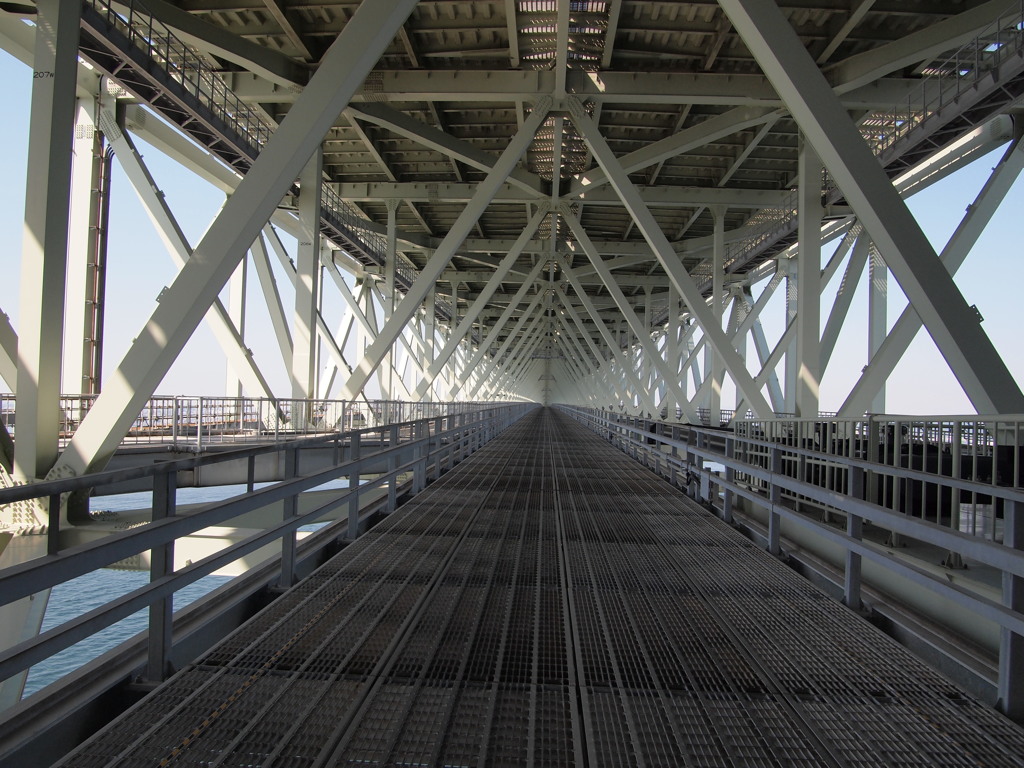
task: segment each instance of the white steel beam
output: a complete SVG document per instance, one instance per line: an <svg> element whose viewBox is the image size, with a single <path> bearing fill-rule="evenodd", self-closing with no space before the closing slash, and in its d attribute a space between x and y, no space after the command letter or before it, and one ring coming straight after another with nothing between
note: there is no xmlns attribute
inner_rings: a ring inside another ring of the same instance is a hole
<svg viewBox="0 0 1024 768"><path fill-rule="evenodd" d="M243 344L245 343L247 297L248 283L248 258L243 258L229 280L229 296L228 306L229 318L236 329ZM235 370L233 365L228 361L226 373L226 382L225 391L227 396L241 398L245 392L240 372Z"/></svg>
<svg viewBox="0 0 1024 768"><path fill-rule="evenodd" d="M469 400L475 399L478 391L483 387L488 386L489 379L495 379L500 381L502 377L507 376L516 365L523 360L523 349L528 346L531 352L543 337L542 321L544 313L530 313L522 316L511 333L506 338L497 352L491 358L492 362L491 369L487 377L481 377L471 388L468 395ZM529 324L521 335L517 334L519 329L528 322Z"/></svg>
<svg viewBox="0 0 1024 768"><path fill-rule="evenodd" d="M538 103L523 127L512 140L480 185L476 196L463 210L438 248L431 257L381 332L366 351L349 380L342 389L342 399L350 399L362 389L402 330L446 267L457 249L491 201L496 191L509 177L546 116L552 102L548 97Z"/></svg>
<svg viewBox="0 0 1024 768"><path fill-rule="evenodd" d="M1024 140L1018 138L1006 150L945 247L940 258L944 268L952 275L959 269L996 211L1024 168ZM869 363L839 410L840 416L863 414L893 371L922 325L921 319L912 306L907 306L890 330L888 335Z"/></svg>
<svg viewBox="0 0 1024 768"><path fill-rule="evenodd" d="M762 358L759 351L759 356L762 360L761 370L754 379L760 385L766 385L781 360L787 349L795 338L796 334L796 324L795 320L789 323L772 352L766 358ZM749 406L744 398L737 405L736 413L739 414Z"/></svg>
<svg viewBox="0 0 1024 768"><path fill-rule="evenodd" d="M292 358L293 344L276 280L269 260L264 235L277 239L276 233L269 225L256 239L251 248L252 259L270 317L282 362L287 366Z"/></svg>
<svg viewBox="0 0 1024 768"><path fill-rule="evenodd" d="M760 311L757 306L764 297L759 297L756 305L748 288L744 288L742 294L748 313L738 329L737 333L744 334L744 327L749 324L749 328L759 363L763 368L768 360L770 353L764 331L759 318ZM784 399L777 375L773 369L768 372L766 380L769 398L773 408L779 412L784 411ZM776 286L779 281L772 281Z"/></svg>
<svg viewBox="0 0 1024 768"><path fill-rule="evenodd" d="M301 170L415 6L418 0L380 0L371 4L361 4L322 59L318 69L283 120L171 286L72 439L55 468L57 474L77 474L104 465L197 326L239 260L250 247Z"/></svg>
<svg viewBox="0 0 1024 768"><path fill-rule="evenodd" d="M844 42L872 7L876 0L854 0L850 12L843 24L816 59L819 64L826 62L840 45Z"/></svg>
<svg viewBox="0 0 1024 768"><path fill-rule="evenodd" d="M869 364L877 353L886 337L887 331L888 277L888 268L874 247L870 248L868 307L868 360ZM886 405L886 388L884 382L876 393L870 406L870 411L874 413L884 413Z"/></svg>
<svg viewBox="0 0 1024 768"><path fill-rule="evenodd" d="M413 394L413 399L418 400L424 396L439 372L448 362L459 343L467 336L480 313L497 290L513 265L519 257L526 242L531 238L545 218L549 215L546 210L540 209L527 224L517 242L504 258L488 282L469 308L446 344L434 360L429 364L424 378ZM481 348L487 349L482 343Z"/></svg>
<svg viewBox="0 0 1024 768"><path fill-rule="evenodd" d="M97 240L95 229L96 201L93 196L100 193L97 185L100 166L94 158L101 145L100 134L95 120L96 98L77 100L71 178L70 211L65 299L66 305L64 334L63 377L62 393L90 393L86 383L91 379L88 363L90 359L92 306L89 279L91 274L90 263L96 258L95 247Z"/></svg>
<svg viewBox="0 0 1024 768"><path fill-rule="evenodd" d="M770 408L736 352L720 327L714 328L714 318L693 281L682 265L650 211L640 198L626 171L616 158L578 100L572 98L569 105L572 118L598 163L616 190L640 231L652 249L658 261L686 302L689 310L722 360L735 385L742 391L752 409L760 416L770 415Z"/></svg>
<svg viewBox="0 0 1024 768"><path fill-rule="evenodd" d="M72 149L75 118L80 5L53 0L39 0L36 20L35 65L32 84L26 190L21 262L17 383L18 403L18 424L14 471L17 478L30 481L45 476L58 458L60 398Z"/></svg>
<svg viewBox="0 0 1024 768"><path fill-rule="evenodd" d="M881 168L846 111L800 41L784 15L775 4L740 0L719 0L726 13L791 112L798 125L837 182L868 232L975 408L982 413L1024 413L1024 395L984 331L976 313L968 305L918 224Z"/></svg>
<svg viewBox="0 0 1024 768"><path fill-rule="evenodd" d="M570 0L557 0L556 7L557 19L556 23L555 58L554 66L555 82L553 93L554 98L560 100L566 96L566 81L568 69L570 6Z"/></svg>
<svg viewBox="0 0 1024 768"><path fill-rule="evenodd" d="M711 209L714 221L713 240L711 310L716 330L722 330L725 245L724 239L725 209L717 206ZM721 397L724 380L724 367L722 357L715 352L714 344L706 344L705 351L706 369L711 380L711 385L708 391L707 404L711 425L719 425L721 421Z"/></svg>
<svg viewBox="0 0 1024 768"><path fill-rule="evenodd" d="M520 56L518 40L517 0L504 0L507 30L507 36L509 45L510 65L512 69L518 69L520 65Z"/></svg>
<svg viewBox="0 0 1024 768"><path fill-rule="evenodd" d="M355 319L358 327L363 335L372 339L376 337L377 333L376 327L372 327L357 299L348 288L337 266L333 261L325 260L324 265L327 269L327 273ZM422 355L413 350L410 341L401 334L398 339L417 368L421 376L425 375L426 365ZM369 285L365 285L365 290L369 290ZM352 367L346 369L351 373ZM362 346L359 351L362 355Z"/></svg>
<svg viewBox="0 0 1024 768"><path fill-rule="evenodd" d="M822 169L821 162L808 142L801 137L798 152L798 241L800 245L797 263L798 305L797 320L796 357L798 369L796 379L795 410L797 417L818 417L821 374L820 327L822 192Z"/></svg>
<svg viewBox="0 0 1024 768"><path fill-rule="evenodd" d="M674 397L684 409L684 415L692 421L696 421L696 413L689 405L673 373L662 356L656 348L651 338L649 325L645 328L616 282L614 277L595 248L582 225L565 204L561 210L561 215L568 223L578 243L602 279L605 288L612 297L635 336L644 354L644 362L655 367ZM572 271L567 262L563 264L563 270L573 281ZM650 385L643 388L650 392Z"/></svg>
<svg viewBox="0 0 1024 768"><path fill-rule="evenodd" d="M382 391L385 395L385 399L400 399L393 394L393 388L397 387L402 393L402 397L409 400L413 399L411 393L405 385L400 376L394 376L395 371L395 355L399 350L400 346L411 350L411 344L406 333L409 329L407 325L389 351L378 373ZM386 297L381 289L381 283L377 281L371 281L367 284L368 290L368 295L374 297L381 306L386 305ZM376 314L374 309L373 323L376 327ZM422 364L418 360L416 365ZM354 370L353 366L350 370Z"/></svg>
<svg viewBox="0 0 1024 768"><path fill-rule="evenodd" d="M494 156L466 141L458 139L443 131L418 121L395 109L383 104L362 104L349 107L346 113L356 116L361 120L385 127L389 130L486 173L492 170L497 160ZM534 194L539 199L544 197L546 186L539 177L521 168L515 168L508 176L508 182Z"/></svg>
<svg viewBox="0 0 1024 768"><path fill-rule="evenodd" d="M454 383L450 393L450 399L454 399L465 383L470 373L484 360L488 350L496 339L498 334L505 328L513 312L526 297L529 291L539 277L544 267L544 261L538 261L531 270L500 316L491 327L474 356L470 361L463 373L459 375ZM543 294L537 293L524 312L523 317L533 312Z"/></svg>
<svg viewBox="0 0 1024 768"><path fill-rule="evenodd" d="M758 107L738 107L704 121L696 125L678 132L664 139L651 143L640 149L623 156L619 161L626 173L631 173L701 147L750 127L776 119L772 108ZM586 201L586 193L601 184L608 183L609 179L604 168L595 168L583 174L571 186L566 198L579 197Z"/></svg>
<svg viewBox="0 0 1024 768"><path fill-rule="evenodd" d="M515 340L523 327L529 322L531 323L528 333L539 324L542 314L535 311L545 294L539 291L527 306L494 354L490 356L491 366L497 368L505 357L505 353ZM459 389L464 386L467 378L473 371L468 366L455 382L451 395L452 399ZM482 378L469 387L467 399L473 400L483 380Z"/></svg>
<svg viewBox="0 0 1024 768"><path fill-rule="evenodd" d="M561 337L572 354L569 355L573 363L578 369L581 376L587 377L591 376L599 369L601 361L593 360L583 347L578 335L569 324L569 320L563 312L559 311L555 313L564 333Z"/></svg>
<svg viewBox="0 0 1024 768"><path fill-rule="evenodd" d="M701 72L692 74L646 71L641 79L635 71L585 71L582 67L567 73L566 91L594 104L630 104L676 106L707 104L718 106L745 106L780 108L783 104L767 79L757 74ZM432 102L449 103L483 102L527 103L554 92L556 76L553 70L484 70L457 68L447 70L407 68L381 72L372 92L357 93L358 108L386 103ZM844 105L853 110L885 109L905 99L921 80L894 72L891 76L876 78L863 87L850 87L837 80L837 92L841 92ZM295 96L280 88L267 88L265 83L235 76L231 80L234 92L246 103L288 102ZM881 69L890 70L893 64L884 62Z"/></svg>
<svg viewBox="0 0 1024 768"><path fill-rule="evenodd" d="M12 393L16 393L18 337L7 314L0 310L0 378L5 382Z"/></svg>
<svg viewBox="0 0 1024 768"><path fill-rule="evenodd" d="M99 123L124 173L170 257L180 271L192 257L193 252L172 211L131 138L117 123L113 114L104 109L100 112ZM205 317L216 340L227 358L229 363L251 395L273 398L274 393L257 365L228 312L219 298L215 298Z"/></svg>
<svg viewBox="0 0 1024 768"><path fill-rule="evenodd" d="M584 290L567 262L563 261L562 271L568 279L581 303L600 333L611 355L611 359L619 365L626 377L632 385L646 410L654 412L658 409L650 391L640 380L631 362L629 349L623 350L604 322L589 296ZM562 297L567 311L570 311L582 332L584 332L582 322L560 288L556 287L556 295ZM602 357L598 351L597 356Z"/></svg>
<svg viewBox="0 0 1024 768"><path fill-rule="evenodd" d="M322 168L323 156L318 145L301 170L299 177L300 192L298 200L298 212L303 234L298 241L297 247L292 331L293 353L289 368L293 399L306 399L315 397L317 368L316 363L317 335L316 330L317 300L320 290L319 282L320 270L320 238L319 229L321 213Z"/></svg>
<svg viewBox="0 0 1024 768"><path fill-rule="evenodd" d="M355 324L355 315L350 311L346 311L344 315L338 330L332 337L336 340L335 345L339 353L346 347ZM350 373L352 367L345 361L343 365L335 362L330 374L325 378L321 376L319 394L319 399L329 399L339 372L343 370Z"/></svg>
<svg viewBox="0 0 1024 768"><path fill-rule="evenodd" d="M865 266L870 248L870 241L868 235L862 232L853 246L847 266L843 276L821 337L820 348L821 367L823 371L828 367L841 330L845 322L859 281Z"/></svg>

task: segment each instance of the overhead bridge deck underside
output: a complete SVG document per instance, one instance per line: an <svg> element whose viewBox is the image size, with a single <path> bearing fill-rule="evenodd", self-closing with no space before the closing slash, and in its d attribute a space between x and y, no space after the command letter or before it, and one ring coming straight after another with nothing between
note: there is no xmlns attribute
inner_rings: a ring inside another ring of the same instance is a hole
<svg viewBox="0 0 1024 768"><path fill-rule="evenodd" d="M1024 761L1024 730L962 693L860 618L832 600L649 472L567 418L545 409L530 415L433 485L63 762L78 768L95 766L552 765L744 766L781 765L1020 766Z"/></svg>

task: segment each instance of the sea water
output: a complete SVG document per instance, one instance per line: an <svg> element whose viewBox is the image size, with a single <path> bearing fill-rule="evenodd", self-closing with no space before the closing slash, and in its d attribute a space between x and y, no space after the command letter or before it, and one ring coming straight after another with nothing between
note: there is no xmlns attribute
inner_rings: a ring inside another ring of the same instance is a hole
<svg viewBox="0 0 1024 768"><path fill-rule="evenodd" d="M149 572L100 569L54 587L49 599L41 630L46 631L148 583ZM41 662L30 669L23 697L28 696L146 629L148 622L148 610L143 609ZM226 499L245 491L245 485L228 485L216 487L176 489L177 504L205 503ZM94 510L124 511L149 508L152 496L149 491L94 498L91 503ZM173 602L175 612L228 581L231 577L211 575L202 578L175 593ZM339 479L317 489L347 488L347 480ZM315 530L319 523L299 530ZM255 488L264 487L270 483L256 483Z"/></svg>

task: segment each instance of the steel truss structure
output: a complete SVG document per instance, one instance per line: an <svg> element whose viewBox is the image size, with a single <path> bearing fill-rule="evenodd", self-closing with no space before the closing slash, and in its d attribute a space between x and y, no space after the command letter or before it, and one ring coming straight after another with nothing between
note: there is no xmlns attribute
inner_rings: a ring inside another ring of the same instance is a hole
<svg viewBox="0 0 1024 768"><path fill-rule="evenodd" d="M920 329L926 331L978 414L1024 414L1024 393L955 283L955 275L1005 198L1024 164L1018 109L1024 90L1024 6L1017 0L827 0L690 2L622 0L39 0L0 7L0 46L32 68L29 163L18 317L0 316L0 376L17 399L17 424L0 421L0 482L64 481L104 469L203 319L210 325L232 371L227 393L260 400L536 401L717 426L741 416L818 418L820 386L845 326L863 327L868 353L839 410L840 417L886 412L885 384ZM106 235L112 163L120 166L178 269L120 362L103 356ZM906 198L1000 147L1002 156L947 243L937 252L906 205ZM189 242L181 222L193 213L169 206L137 145L141 139L226 194L223 206L198 242ZM26 532L70 520L66 495L58 513L41 500L2 512L4 525ZM254 273L273 330L268 340L246 335L246 294ZM87 412L69 428L61 416L62 392L89 396ZM898 284L909 305L895 321L886 313L889 284ZM276 391L268 372L270 358L287 369L286 391ZM781 333L766 332L766 311L784 304ZM865 317L852 310L855 287L870 285ZM27 605L18 629L38 619Z"/></svg>
<svg viewBox="0 0 1024 768"><path fill-rule="evenodd" d="M819 386L859 282L870 264L869 355L840 412L885 411L885 382L919 328L925 328L976 409L983 413L1024 412L1024 396L951 278L1021 170L1013 111L1024 84L1021 7L1009 2L919 2L910 10L885 4L810 2L783 8L747 2L384 2L195 2L90 0L17 6L0 18L3 45L34 68L30 177L25 239L19 318L1 329L0 373L17 397L22 443L7 463L17 478L67 477L102 467L203 318L208 319L242 393L252 397L442 399L525 398L725 423L732 413L818 415ZM102 290L104 220L111 155L124 171L179 270L122 362L104 372ZM936 254L902 200L1001 144L1008 148L948 245ZM201 241L191 245L135 146L140 137L229 194ZM245 334L245 284L255 270L292 391L275 393ZM58 455L55 409L63 388L100 394L65 450ZM764 332L761 313L782 283L786 283L786 330L775 340ZM884 296L890 272L910 304L889 333ZM844 285L823 316L821 293L841 269ZM327 327L325 305L345 307L340 328Z"/></svg>

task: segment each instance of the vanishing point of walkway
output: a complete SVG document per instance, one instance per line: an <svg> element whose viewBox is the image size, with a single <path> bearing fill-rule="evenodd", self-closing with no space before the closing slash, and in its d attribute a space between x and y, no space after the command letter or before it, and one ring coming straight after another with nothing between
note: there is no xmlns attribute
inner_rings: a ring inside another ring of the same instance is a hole
<svg viewBox="0 0 1024 768"><path fill-rule="evenodd" d="M1024 764L1024 730L959 691L863 620L813 587L666 483L566 417L540 409L483 448L63 761L65 766L277 766L289 768L352 765L441 766L1019 766Z"/></svg>

